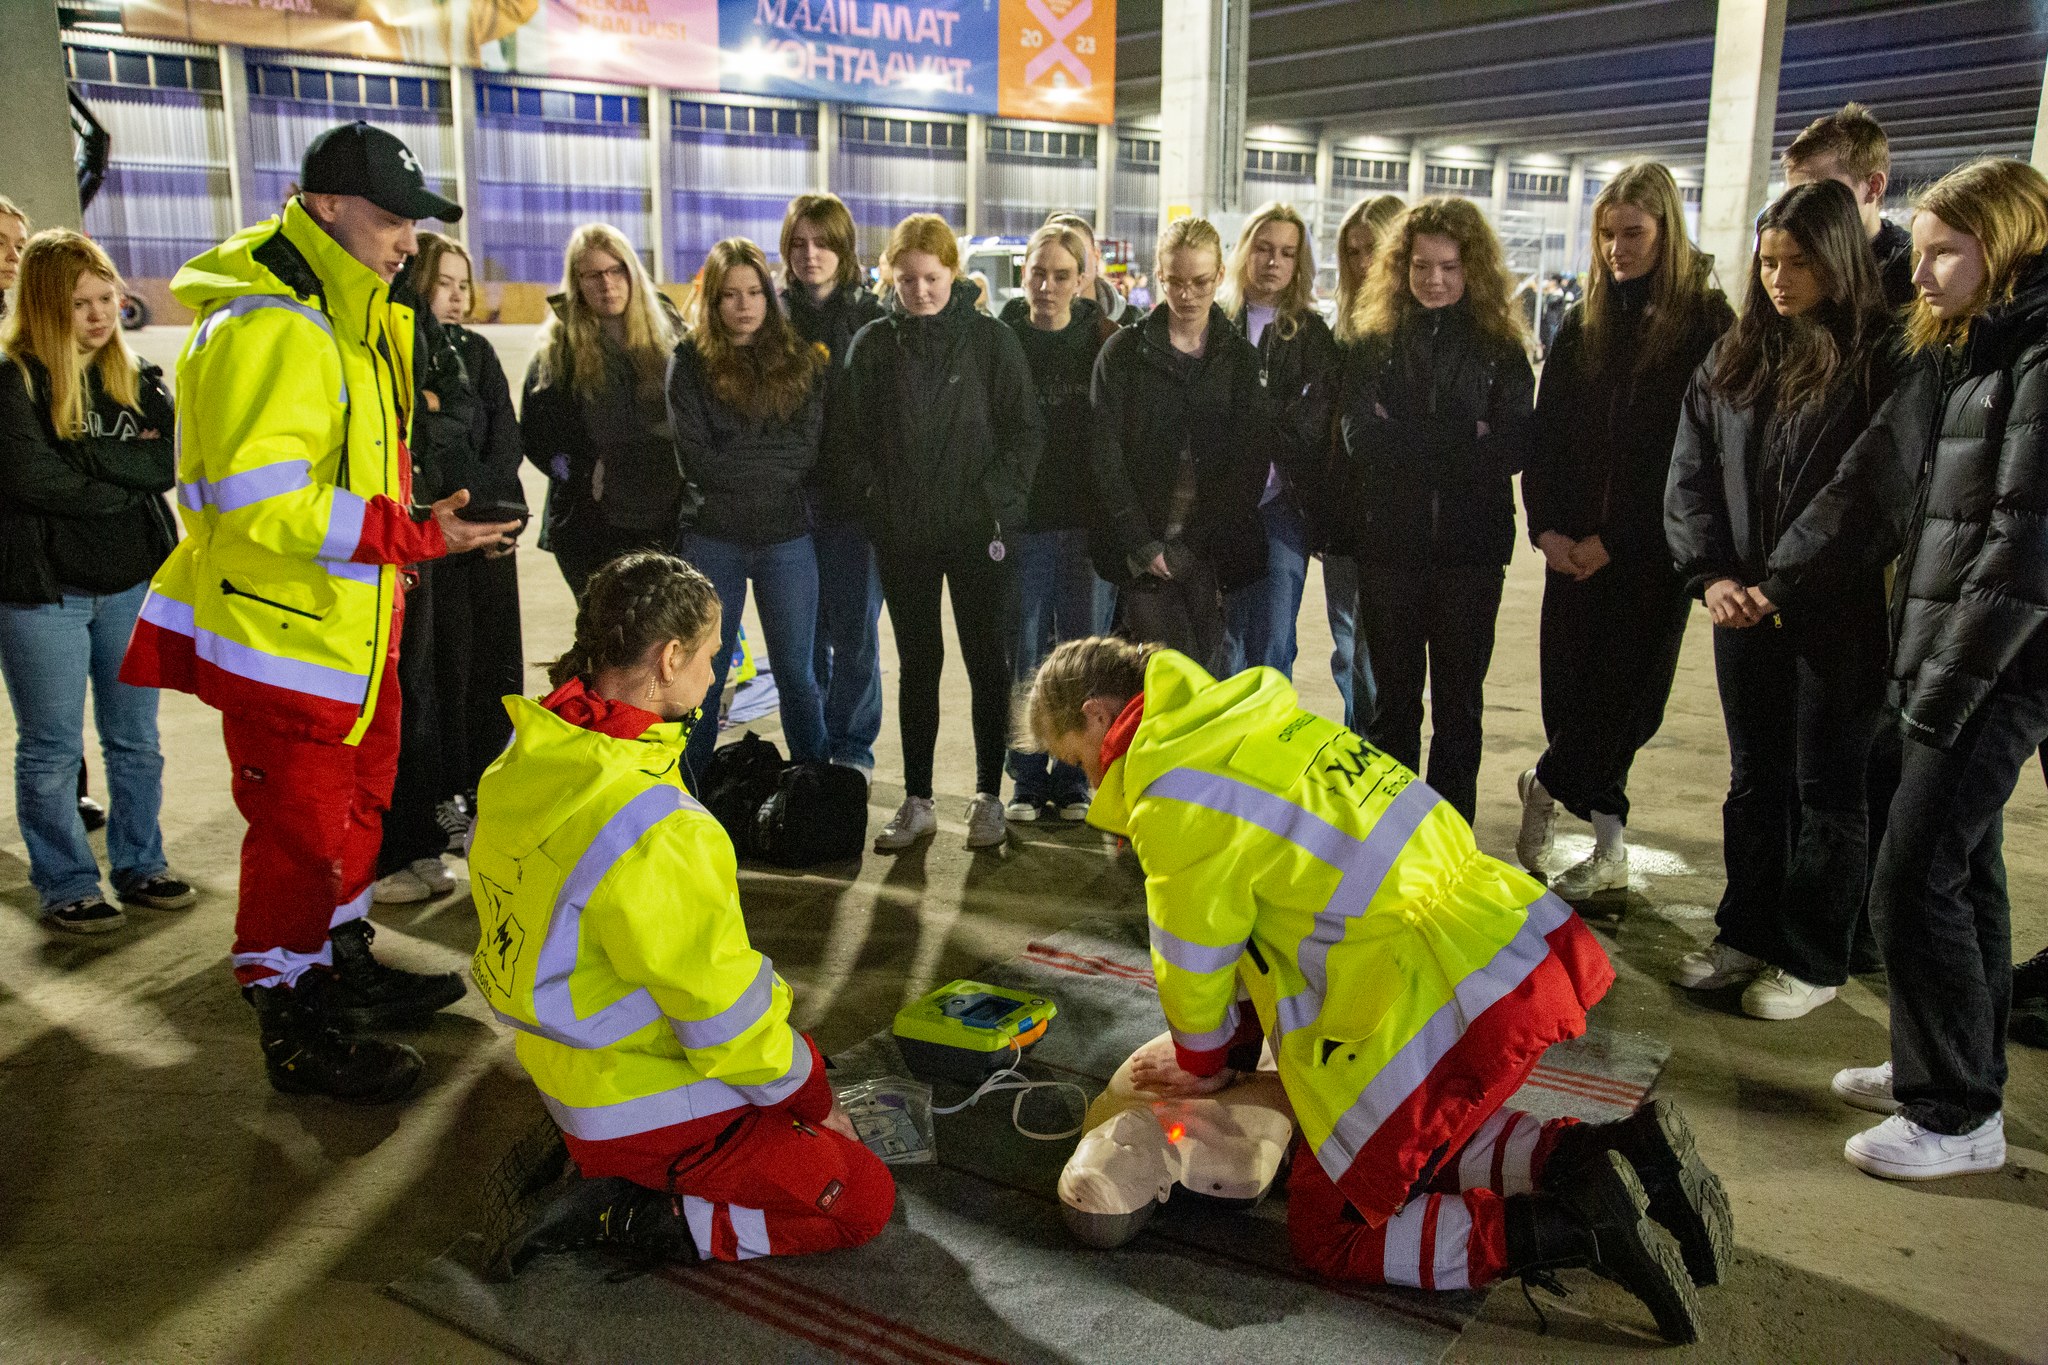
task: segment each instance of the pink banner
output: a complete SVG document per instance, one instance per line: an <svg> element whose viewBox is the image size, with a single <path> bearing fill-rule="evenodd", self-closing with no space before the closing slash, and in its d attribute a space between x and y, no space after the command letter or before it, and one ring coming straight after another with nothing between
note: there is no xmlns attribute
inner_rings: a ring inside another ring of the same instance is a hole
<svg viewBox="0 0 2048 1365"><path fill-rule="evenodd" d="M717 0L545 0L542 18L546 38L548 74L636 84L658 84L669 88L717 89L720 70Z"/></svg>

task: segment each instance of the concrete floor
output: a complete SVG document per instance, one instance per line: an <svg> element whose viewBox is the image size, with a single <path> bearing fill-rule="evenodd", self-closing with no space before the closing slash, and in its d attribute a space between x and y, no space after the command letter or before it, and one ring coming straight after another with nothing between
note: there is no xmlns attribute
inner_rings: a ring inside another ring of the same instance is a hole
<svg viewBox="0 0 2048 1365"><path fill-rule="evenodd" d="M380 1296L377 1288L477 1224L479 1175L540 1110L501 1030L472 996L414 1039L428 1059L428 1083L407 1105L368 1110L278 1096L262 1081L252 1021L226 970L241 823L229 800L217 716L187 697L164 696L167 850L205 897L188 913L132 912L132 927L97 941L65 938L39 928L8 792L0 799L0 1167L0 1360L499 1360L497 1354ZM1708 1340L1686 1354L1701 1360L2048 1361L2048 1058L2015 1048L2006 1112L2013 1157L2004 1173L1915 1188L1869 1180L1840 1160L1841 1141L1867 1121L1826 1092L1834 1068L1882 1060L1886 1047L1883 983L1859 980L1806 1021L1769 1025L1662 984L1671 962L1711 935L1726 757L1703 617L1696 616L1665 727L1635 768L1637 890L1593 919L1620 970L1608 1020L1663 1034L1675 1048L1661 1091L1683 1102L1734 1200L1743 1257L1732 1283L1707 1295ZM1087 831L1030 831L999 856L965 853L961 815L971 776L964 677L954 668L940 753L941 835L927 849L893 860L868 856L855 879L744 872L750 931L796 989L799 1019L829 1052L878 1029L902 1002L1082 917L1143 913L1137 880ZM1540 750L1535 641L1540 561L1526 548L1511 568L1492 675L1480 842L1511 857L1514 777ZM1502 1287L1452 1353L1455 1360L1597 1361L1645 1353L1644 1317L1612 1289L1575 1275L1576 1295L1549 1312L1545 1335L1513 1286ZM2006 826L2017 944L2024 955L2048 939L2048 798L2030 778L2013 801ZM477 928L465 894L378 915L380 953L423 968L465 969ZM521 559L529 658L542 662L568 641L571 601L549 557L530 550ZM1326 625L1314 604L1302 613L1301 691L1310 707L1334 714ZM894 716L884 726L872 819L877 827L901 797ZM525 329L493 329L513 375L524 370ZM163 328L139 336L144 352L169 359L179 337ZM10 761L14 731L0 727L0 766Z"/></svg>

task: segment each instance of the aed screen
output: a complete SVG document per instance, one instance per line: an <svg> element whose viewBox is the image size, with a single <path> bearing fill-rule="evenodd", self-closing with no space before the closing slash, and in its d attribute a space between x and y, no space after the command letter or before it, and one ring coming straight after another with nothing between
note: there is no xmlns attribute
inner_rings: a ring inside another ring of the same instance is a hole
<svg viewBox="0 0 2048 1365"><path fill-rule="evenodd" d="M968 1026L979 1028L994 1028L1017 1007L1017 1002L1004 997L986 993L978 993L972 996L958 997L947 1001L943 1008L945 1014Z"/></svg>

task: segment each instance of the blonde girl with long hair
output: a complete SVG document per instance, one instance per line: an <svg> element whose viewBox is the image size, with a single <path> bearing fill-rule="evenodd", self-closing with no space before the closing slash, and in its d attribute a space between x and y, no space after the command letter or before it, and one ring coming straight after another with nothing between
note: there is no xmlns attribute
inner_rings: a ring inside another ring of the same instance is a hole
<svg viewBox="0 0 2048 1365"><path fill-rule="evenodd" d="M819 570L812 536L808 492L820 457L827 349L798 335L783 311L764 252L744 237L717 242L704 261L688 334L676 350L666 383L670 420L694 512L679 553L711 580L725 609L720 647L713 655L713 708L722 690L750 581L755 593L768 655L777 662L776 679L783 734L793 762L821 762L830 758L821 695L811 666L819 608ZM686 753L692 772L701 775L711 757L717 733L715 708L691 732Z"/></svg>
<svg viewBox="0 0 2048 1365"><path fill-rule="evenodd" d="M600 223L578 227L565 248L563 277L526 378L522 426L527 458L550 477L540 545L554 553L572 592L579 594L590 574L616 555L638 548L672 549L680 528L683 483L668 425L664 389L668 360L681 334L680 320L653 284L636 250L616 227Z"/></svg>
<svg viewBox="0 0 2048 1365"><path fill-rule="evenodd" d="M1903 696L1901 777L1875 874L1870 905L1890 977L1890 1061L1837 1074L1832 1088L1845 1102L1893 1116L1847 1141L1846 1159L1873 1176L1922 1179L1997 1168L2004 1162L2004 1044L2011 997L2010 914L2001 849L2001 811L2048 733L2048 548L2041 539L2039 510L2048 493L2048 179L2021 161L1986 158L1951 172L1918 197L1913 218L1916 299L1905 325L1914 367L1888 408L1904 460L1927 468L1893 589L1890 675Z"/></svg>
<svg viewBox="0 0 2048 1365"><path fill-rule="evenodd" d="M1315 255L1306 222L1291 205L1275 201L1262 206L1246 221L1232 253L1218 302L1258 353L1262 380L1281 428L1282 444L1273 451L1261 497L1261 513L1267 545L1266 570L1260 578L1232 592L1227 604L1228 672L1259 665L1273 667L1291 679L1296 649L1296 627L1310 554L1329 548L1337 530L1318 491L1334 472L1330 442L1332 392L1340 369L1335 339L1314 305Z"/></svg>
<svg viewBox="0 0 2048 1365"><path fill-rule="evenodd" d="M1525 332L1512 307L1500 243L1475 205L1463 198L1437 198L1411 208L1376 254L1359 307L1359 342L1346 358L1342 420L1357 533L1360 625L1378 687L1378 711L1366 732L1372 743L1411 768L1420 768L1423 690L1429 688L1433 729L1427 780L1468 822L1473 816L1483 740L1484 685L1515 522L1512 481L1528 451L1534 388Z"/></svg>
<svg viewBox="0 0 2048 1365"><path fill-rule="evenodd" d="M1665 488L1687 383L1734 317L1721 293L1709 284L1710 259L1689 241L1679 189L1667 167L1644 161L1628 167L1601 189L1592 207L1592 267L1584 299L1567 312L1548 350L1537 406L1536 438L1521 482L1530 538L1546 559L1540 651L1545 752L1519 780L1522 819L1517 855L1531 872L1549 874L1558 804L1594 827L1595 850L1560 876L1558 890L1568 901L1627 886L1627 777L1635 755L1659 729L1692 603L1665 542Z"/></svg>
<svg viewBox="0 0 2048 1365"><path fill-rule="evenodd" d="M108 903L77 804L86 696L90 688L111 796L107 840L112 885L120 901L165 911L192 905L197 893L168 870L159 825L162 788L156 690L119 682L119 668L151 578L177 539L163 494L175 484L174 412L157 367L137 362L120 329L121 276L100 247L78 233L51 229L29 239L21 255L16 306L0 336L0 601L0 665L16 719L16 812L46 924L63 932L96 933L120 928L124 912Z"/></svg>

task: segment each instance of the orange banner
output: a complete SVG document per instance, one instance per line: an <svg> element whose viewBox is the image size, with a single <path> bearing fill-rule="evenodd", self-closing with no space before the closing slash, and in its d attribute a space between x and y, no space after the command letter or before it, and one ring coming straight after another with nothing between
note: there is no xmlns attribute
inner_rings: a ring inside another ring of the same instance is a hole
<svg viewBox="0 0 2048 1365"><path fill-rule="evenodd" d="M999 35L999 81L998 116L1094 123L1113 123L1115 80L1115 0L1001 0Z"/></svg>

